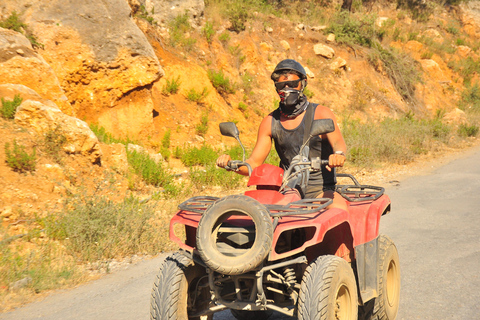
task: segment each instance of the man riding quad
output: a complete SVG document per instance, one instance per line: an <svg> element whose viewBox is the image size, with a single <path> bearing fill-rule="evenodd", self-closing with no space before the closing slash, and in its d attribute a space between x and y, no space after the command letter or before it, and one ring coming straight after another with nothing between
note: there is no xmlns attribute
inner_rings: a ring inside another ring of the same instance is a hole
<svg viewBox="0 0 480 320"><path fill-rule="evenodd" d="M346 159L346 145L333 113L329 108L309 102L307 98L303 92L307 84L307 78L306 71L300 63L291 59L287 59L280 62L276 67L271 76L280 99L279 107L263 119L259 128L256 144L251 155L246 161L254 169L263 163L271 150L272 138L275 143L275 148L280 158L280 167L286 170L289 166L294 156L298 155L302 145L306 140L312 120L321 119L334 119L335 131L311 139L309 143L309 154L305 157L318 157L329 160L329 164L321 170L309 174L308 184L295 186L303 198L329 198L333 200L329 208L336 208L347 209L345 200L335 190L336 180L334 167L342 167ZM224 169L232 158L225 154L218 158L216 164ZM244 166L235 171L243 175L248 175L248 168Z"/></svg>

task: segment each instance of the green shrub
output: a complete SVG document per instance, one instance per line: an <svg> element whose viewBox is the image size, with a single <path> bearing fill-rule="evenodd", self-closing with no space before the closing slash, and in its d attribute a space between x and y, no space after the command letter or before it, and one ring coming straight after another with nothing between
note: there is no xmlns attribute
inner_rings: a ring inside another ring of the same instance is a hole
<svg viewBox="0 0 480 320"><path fill-rule="evenodd" d="M243 181L244 177L238 174L233 173L229 172L222 168L217 168L215 164L208 164L205 169L191 169L189 176L190 176L191 181L194 186L220 186L224 189L233 189L239 186L241 181Z"/></svg>
<svg viewBox="0 0 480 320"><path fill-rule="evenodd" d="M163 148L170 148L171 138L171 131L172 130L168 129L167 130L162 138L161 143Z"/></svg>
<svg viewBox="0 0 480 320"><path fill-rule="evenodd" d="M472 85L467 85L461 95L461 98L459 102L459 106L462 110L476 113L480 112L480 86L476 83Z"/></svg>
<svg viewBox="0 0 480 320"><path fill-rule="evenodd" d="M183 14L179 15L172 20L169 25L170 40L170 44L175 47L175 46L179 45L183 47L188 51L192 50L196 40L192 38L187 38L184 36L192 30L191 26L189 22L189 16L187 12Z"/></svg>
<svg viewBox="0 0 480 320"><path fill-rule="evenodd" d="M201 92L197 92L194 88L191 88L187 93L187 100L194 102L200 103L201 102L209 95L209 92L207 88L205 86Z"/></svg>
<svg viewBox="0 0 480 320"><path fill-rule="evenodd" d="M37 40L36 36L32 33L30 29L25 23L21 21L16 11L13 11L9 17L2 21L0 21L0 27L3 28L13 30L20 33L24 34L27 39L29 40L33 47L42 48L43 48L43 44L39 43Z"/></svg>
<svg viewBox="0 0 480 320"><path fill-rule="evenodd" d="M161 163L158 163L153 159L145 152L127 151L127 158L129 165L133 168L134 172L140 175L145 182L154 186L159 187L159 186L164 187L172 183L173 183L173 176L167 172L167 170L163 167Z"/></svg>
<svg viewBox="0 0 480 320"><path fill-rule="evenodd" d="M206 166L210 164L214 164L218 156L218 154L214 149L204 144L201 148L193 147L188 148L184 149L177 148L176 154L184 165L188 167L196 166L197 165Z"/></svg>
<svg viewBox="0 0 480 320"><path fill-rule="evenodd" d="M17 107L22 103L23 99L17 93L12 101L6 100L3 98L1 99L2 105L1 109L0 110L0 114L3 118L8 119L14 119Z"/></svg>
<svg viewBox="0 0 480 320"><path fill-rule="evenodd" d="M231 24L230 30L237 32L245 31L246 27L245 24L250 16L249 11L251 8L246 5L242 2L234 1L229 7L227 11L227 16Z"/></svg>
<svg viewBox="0 0 480 320"><path fill-rule="evenodd" d="M36 167L36 151L35 147L30 155L25 149L25 147L17 144L16 140L14 140L12 148L10 150L10 143L5 143L5 149L6 161L7 165L15 171L22 173L27 172L31 172L35 171Z"/></svg>
<svg viewBox="0 0 480 320"><path fill-rule="evenodd" d="M203 31L204 36L205 36L208 43L209 43L210 45L213 40L213 36L215 35L215 31L213 27L213 24L207 21L202 31Z"/></svg>
<svg viewBox="0 0 480 320"><path fill-rule="evenodd" d="M235 91L234 86L231 84L229 79L225 75L222 70L218 71L218 72L211 69L209 70L208 71L208 76L212 84L220 94L225 93L233 94Z"/></svg>
<svg viewBox="0 0 480 320"><path fill-rule="evenodd" d="M476 125L461 124L458 129L458 135L464 137L476 137L479 131L479 127Z"/></svg>
<svg viewBox="0 0 480 320"><path fill-rule="evenodd" d="M180 77L179 75L176 79L174 77L172 80L166 79L166 84L163 88L162 93L165 95L176 94L179 90L181 84Z"/></svg>
<svg viewBox="0 0 480 320"><path fill-rule="evenodd" d="M448 139L451 131L451 127L441 122L438 118L418 120L411 114L406 114L402 119L395 119L387 118L377 123L369 122L365 123L347 118L342 121L342 133L348 147L348 160L357 166L373 167L381 163L395 163L404 164L413 160L418 154L422 154L432 149L435 143L448 143Z"/></svg>
<svg viewBox="0 0 480 320"><path fill-rule="evenodd" d="M400 95L409 102L415 102L415 98L414 96L416 84L421 82L421 75L416 67L417 63L409 54L400 52L394 48L384 48L377 44L374 49L368 57L369 62L376 68L378 68L378 62L381 61L391 81Z"/></svg>
<svg viewBox="0 0 480 320"><path fill-rule="evenodd" d="M228 32L224 32L219 35L219 40L223 43L225 44L226 43L230 40L230 36Z"/></svg>
<svg viewBox="0 0 480 320"><path fill-rule="evenodd" d="M118 138L114 137L111 133L107 132L105 128L101 127L97 124L93 123L89 125L89 126L92 131L96 136L99 140L101 142L107 144L120 143L126 145L131 144L129 143L135 144L139 144L135 141L130 139L129 137L125 138Z"/></svg>
<svg viewBox="0 0 480 320"><path fill-rule="evenodd" d="M137 14L137 18L138 17L145 20L146 21L150 24L152 25L156 25L156 22L155 22L153 17L150 14L144 5L140 5L139 13ZM154 14L154 8L152 8L152 10L151 14Z"/></svg>
<svg viewBox="0 0 480 320"><path fill-rule="evenodd" d="M245 112L246 111L248 107L245 103L241 102L239 102L238 106L239 107L237 108L243 112Z"/></svg>
<svg viewBox="0 0 480 320"><path fill-rule="evenodd" d="M94 194L86 196L79 194L68 198L61 213L52 214L43 221L47 235L52 238L63 242L69 253L81 261L95 261L142 253L155 254L165 248L165 236L160 235L169 233L167 219L156 219L155 208L154 204L143 203L133 196L125 197L122 202L117 203L103 196Z"/></svg>
<svg viewBox="0 0 480 320"><path fill-rule="evenodd" d="M208 122L209 124L208 116L207 112L204 112L201 117L200 122L195 128L196 130L196 134L202 136L202 137L207 133L208 129Z"/></svg>
<svg viewBox="0 0 480 320"><path fill-rule="evenodd" d="M307 88L305 88L303 92L307 98L311 99L312 97L313 99L314 93L312 91Z"/></svg>
<svg viewBox="0 0 480 320"><path fill-rule="evenodd" d="M342 10L336 14L325 31L327 33L331 33L335 34L336 40L339 43L350 45L356 44L367 47L371 47L373 43L378 39L378 35L375 29L375 20L373 15L358 16Z"/></svg>
<svg viewBox="0 0 480 320"><path fill-rule="evenodd" d="M68 140L65 135L58 124L54 129L50 129L44 134L44 138L42 146L42 150L44 151L46 155L57 163L62 165L63 152L64 154L63 148Z"/></svg>

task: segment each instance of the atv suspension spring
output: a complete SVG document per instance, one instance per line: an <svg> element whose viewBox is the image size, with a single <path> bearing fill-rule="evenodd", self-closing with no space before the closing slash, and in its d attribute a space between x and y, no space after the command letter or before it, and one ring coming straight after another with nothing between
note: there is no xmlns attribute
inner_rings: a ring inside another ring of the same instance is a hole
<svg viewBox="0 0 480 320"><path fill-rule="evenodd" d="M289 284L289 285L293 287L297 283L294 269L290 267L286 267L283 272L284 278L285 278L285 282Z"/></svg>

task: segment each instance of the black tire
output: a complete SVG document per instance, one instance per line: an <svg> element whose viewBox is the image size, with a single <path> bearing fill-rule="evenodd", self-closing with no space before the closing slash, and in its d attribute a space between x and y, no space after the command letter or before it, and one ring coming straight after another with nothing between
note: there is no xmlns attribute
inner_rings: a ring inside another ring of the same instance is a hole
<svg viewBox="0 0 480 320"><path fill-rule="evenodd" d="M398 252L395 245L390 238L384 235L380 235L378 240L379 254L378 264L379 282L379 293L378 297L370 301L364 306L360 308L360 318L363 320L395 320L399 308L400 288L400 272Z"/></svg>
<svg viewBox="0 0 480 320"><path fill-rule="evenodd" d="M196 239L197 243L197 250L203 261L208 267L217 272L229 275L238 275L252 270L259 266L269 253L272 245L273 229L272 220L268 210L260 203L256 199L241 195L234 195L225 197L219 200L206 211L199 222ZM217 240L218 231L224 221L232 215L246 215L250 217L254 223L255 231L255 239L252 245L242 251L232 248L232 254L225 254L219 251ZM237 254L234 252L242 252Z"/></svg>
<svg viewBox="0 0 480 320"><path fill-rule="evenodd" d="M178 252L174 252L165 258L161 265L152 289L151 299L150 316L150 320L209 320L213 319L213 315L198 317L189 317L187 308L188 290L189 283L186 276L187 266L191 263L191 259Z"/></svg>
<svg viewBox="0 0 480 320"><path fill-rule="evenodd" d="M230 310L233 316L238 320L267 320L273 313L273 311L269 310L260 310L252 311L238 310L232 309Z"/></svg>
<svg viewBox="0 0 480 320"><path fill-rule="evenodd" d="M336 256L327 255L318 257L307 267L302 280L298 305L298 320L356 320L358 315L358 301L356 280L352 269L346 261Z"/></svg>

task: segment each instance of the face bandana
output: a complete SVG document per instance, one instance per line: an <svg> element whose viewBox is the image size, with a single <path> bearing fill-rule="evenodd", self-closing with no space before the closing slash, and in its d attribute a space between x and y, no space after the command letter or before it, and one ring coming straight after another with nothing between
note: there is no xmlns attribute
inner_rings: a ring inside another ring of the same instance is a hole
<svg viewBox="0 0 480 320"><path fill-rule="evenodd" d="M294 118L300 114L307 108L308 102L305 96L301 91L287 87L282 90L278 91L278 94L280 98L280 110L282 114L288 118Z"/></svg>

